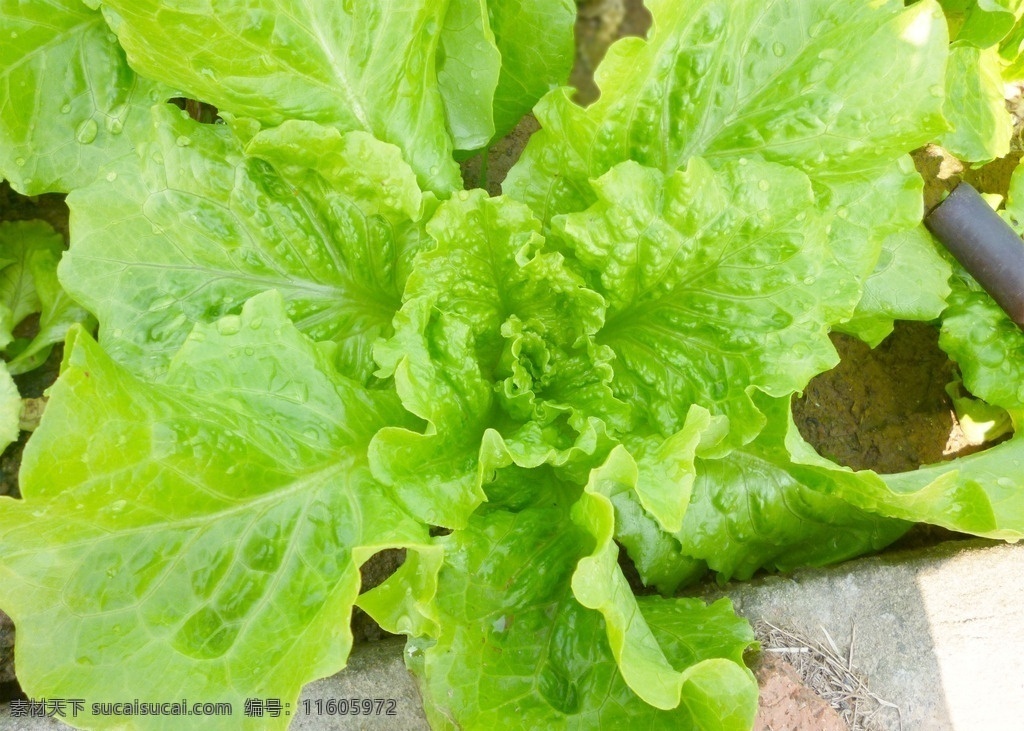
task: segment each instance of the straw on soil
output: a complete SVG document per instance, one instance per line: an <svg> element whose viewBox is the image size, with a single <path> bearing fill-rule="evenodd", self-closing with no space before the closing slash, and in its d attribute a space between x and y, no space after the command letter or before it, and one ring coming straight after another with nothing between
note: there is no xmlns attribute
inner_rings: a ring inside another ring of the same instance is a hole
<svg viewBox="0 0 1024 731"><path fill-rule="evenodd" d="M876 731L903 730L900 707L873 694L855 668L854 661L855 627L852 628L849 648L844 656L826 630L821 628L826 642L817 642L776 626L763 620L754 627L763 652L781 654L795 669L804 682L836 710L852 731Z"/></svg>

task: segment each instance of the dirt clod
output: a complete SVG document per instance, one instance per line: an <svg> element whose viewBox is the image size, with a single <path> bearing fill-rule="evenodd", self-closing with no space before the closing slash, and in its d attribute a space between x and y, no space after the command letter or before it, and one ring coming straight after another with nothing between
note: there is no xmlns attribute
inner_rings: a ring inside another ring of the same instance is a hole
<svg viewBox="0 0 1024 731"><path fill-rule="evenodd" d="M836 711L804 683L793 666L776 655L765 653L755 670L760 690L759 705L754 727L754 731L847 731L847 726Z"/></svg>

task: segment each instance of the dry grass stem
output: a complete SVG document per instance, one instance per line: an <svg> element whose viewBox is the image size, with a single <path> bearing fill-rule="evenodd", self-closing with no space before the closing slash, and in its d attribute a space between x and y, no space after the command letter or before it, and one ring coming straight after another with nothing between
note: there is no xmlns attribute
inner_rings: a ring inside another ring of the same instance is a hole
<svg viewBox="0 0 1024 731"><path fill-rule="evenodd" d="M844 656L828 631L821 627L825 642L817 642L785 630L763 620L754 627L763 651L783 654L804 682L835 709L852 731L903 731L902 716L900 707L872 693L854 667L855 626L852 631L849 648Z"/></svg>

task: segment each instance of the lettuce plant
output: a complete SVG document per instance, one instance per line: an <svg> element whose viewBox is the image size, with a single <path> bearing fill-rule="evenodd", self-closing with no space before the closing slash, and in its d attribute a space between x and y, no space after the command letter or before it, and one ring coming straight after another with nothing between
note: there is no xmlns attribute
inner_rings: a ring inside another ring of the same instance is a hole
<svg viewBox="0 0 1024 731"><path fill-rule="evenodd" d="M919 520L1010 540L1024 535L1019 438L976 456L894 477L850 470L818 456L794 430L788 399L838 359L827 336L833 328L880 340L895 319L938 319L946 308L951 270L920 228L921 184L907 153L951 129L942 112L950 35L939 3L715 0L649 2L655 23L649 38L617 42L597 73L601 99L582 109L561 84L571 60L572 4L534 0L382 0L370 10L352 3L111 0L0 0L0 77L11 101L0 109L0 173L22 192L68 191L73 243L58 267L61 285L99 320L98 338L72 327L60 377L21 466L22 501L0 499L0 604L18 623L18 676L31 696L165 701L182 697L233 703L237 728L285 727L288 718L242 718L246 698L296 699L302 684L343 668L353 640L347 622L356 603L388 630L408 636L407 656L435 727L614 728L634 721L658 728L748 729L756 709L757 687L742 658L755 636L728 604L673 597L676 590L711 571L724 578L841 560L883 547ZM541 125L497 197L462 187L455 160L495 140L532 106ZM973 392L1009 410L1021 407L990 372L1006 361L1013 384L1024 383L1012 357L996 361L980 338L964 336L952 299L943 336ZM383 548L406 548L406 563L381 586L360 595L359 566ZM223 123L200 125L165 100L182 96L216 105ZM618 564L623 550L658 596L636 596ZM95 729L124 722L86 712L73 722ZM137 716L134 728L172 728L171 719ZM225 719L192 718L194 728L221 728Z"/></svg>
<svg viewBox="0 0 1024 731"><path fill-rule="evenodd" d="M77 322L91 327L92 318L67 295L57 280L57 265L64 248L62 237L43 220L0 222L0 343L5 359L0 361L0 448L5 448L18 439L22 422L22 401L13 377L35 369L46 361L54 344L63 341L68 329ZM32 315L38 316L38 326L32 338L17 337L14 330Z"/></svg>

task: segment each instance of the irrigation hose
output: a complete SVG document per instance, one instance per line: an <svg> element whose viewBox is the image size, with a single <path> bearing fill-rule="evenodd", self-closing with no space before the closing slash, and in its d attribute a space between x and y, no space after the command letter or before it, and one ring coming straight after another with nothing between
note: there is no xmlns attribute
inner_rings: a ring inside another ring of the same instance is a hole
<svg viewBox="0 0 1024 731"><path fill-rule="evenodd" d="M948 197L925 216L924 224L1020 328L1024 331L1024 242L1002 218L997 214L971 185L961 182Z"/></svg>

